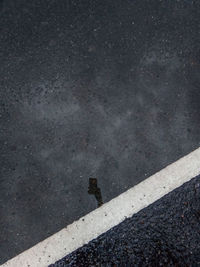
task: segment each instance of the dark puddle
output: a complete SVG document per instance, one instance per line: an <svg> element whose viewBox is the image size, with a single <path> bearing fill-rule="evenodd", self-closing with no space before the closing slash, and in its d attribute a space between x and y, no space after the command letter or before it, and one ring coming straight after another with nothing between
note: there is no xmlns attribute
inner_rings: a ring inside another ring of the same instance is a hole
<svg viewBox="0 0 200 267"><path fill-rule="evenodd" d="M100 207L103 203L102 198L101 191L97 184L97 179L95 178L89 178L89 181L88 194L94 195L97 201L98 207Z"/></svg>

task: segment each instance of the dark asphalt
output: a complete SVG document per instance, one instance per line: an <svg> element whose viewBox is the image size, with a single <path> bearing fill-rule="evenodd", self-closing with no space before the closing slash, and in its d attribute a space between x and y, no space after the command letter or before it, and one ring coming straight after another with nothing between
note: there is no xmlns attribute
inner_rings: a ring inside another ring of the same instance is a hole
<svg viewBox="0 0 200 267"><path fill-rule="evenodd" d="M196 148L200 146L200 47L200 1L116 0L73 0L31 0L0 0L0 263L14 256L45 238L104 203ZM89 178L97 178L98 194L88 194Z"/></svg>
<svg viewBox="0 0 200 267"><path fill-rule="evenodd" d="M51 267L82 266L139 266L143 267L145 266L158 267L156 266L196 267L200 266L200 177L196 178L170 193L158 201L138 213L131 218L126 220L106 233L56 263L51 265Z"/></svg>

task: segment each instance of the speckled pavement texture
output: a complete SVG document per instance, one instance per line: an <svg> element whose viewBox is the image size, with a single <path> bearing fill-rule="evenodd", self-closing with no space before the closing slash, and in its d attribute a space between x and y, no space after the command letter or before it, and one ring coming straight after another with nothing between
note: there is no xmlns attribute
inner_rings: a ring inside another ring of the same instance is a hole
<svg viewBox="0 0 200 267"><path fill-rule="evenodd" d="M98 202L93 194L88 194L89 178L96 177L101 195L101 202L105 203L200 146L200 47L200 1L185 0L181 1L171 0L164 1L154 0L11 0L0 0L0 263L5 261L34 245L97 208Z"/></svg>
<svg viewBox="0 0 200 267"><path fill-rule="evenodd" d="M197 177L165 196L161 199L120 224L86 245L72 253L65 258L50 266L52 267L83 266L148 266L156 267L157 266L176 266L185 267L191 266L195 267L200 266L200 177Z"/></svg>

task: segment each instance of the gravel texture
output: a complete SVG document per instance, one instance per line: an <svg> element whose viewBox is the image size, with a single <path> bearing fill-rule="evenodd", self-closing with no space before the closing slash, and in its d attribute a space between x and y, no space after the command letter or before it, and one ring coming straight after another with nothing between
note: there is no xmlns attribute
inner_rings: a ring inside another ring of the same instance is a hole
<svg viewBox="0 0 200 267"><path fill-rule="evenodd" d="M200 266L200 183L200 177L196 177L191 181L187 183L165 196L161 199L133 216L86 245L77 250L51 266L52 267L77 266L167 266L178 266L182 267L187 266Z"/></svg>

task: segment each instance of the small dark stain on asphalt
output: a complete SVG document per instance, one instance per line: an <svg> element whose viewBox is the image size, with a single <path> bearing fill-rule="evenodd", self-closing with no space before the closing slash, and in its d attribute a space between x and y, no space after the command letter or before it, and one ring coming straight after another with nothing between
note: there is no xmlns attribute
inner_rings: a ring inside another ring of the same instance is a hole
<svg viewBox="0 0 200 267"><path fill-rule="evenodd" d="M18 148L14 145L10 147L11 151L16 151L17 149Z"/></svg>
<svg viewBox="0 0 200 267"><path fill-rule="evenodd" d="M100 188L97 185L97 179L95 178L89 178L89 181L88 194L94 195L97 201L98 207L99 207L103 204L101 192Z"/></svg>

